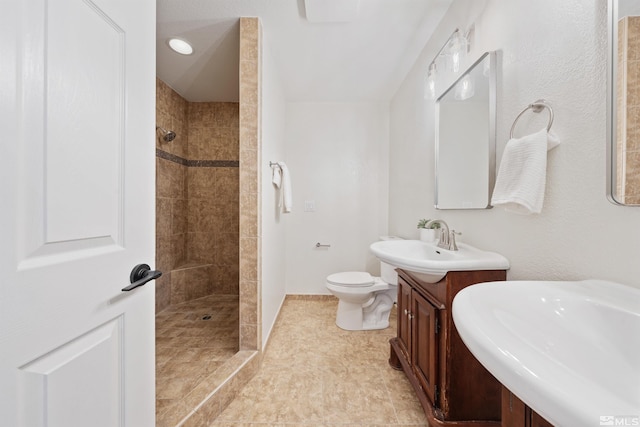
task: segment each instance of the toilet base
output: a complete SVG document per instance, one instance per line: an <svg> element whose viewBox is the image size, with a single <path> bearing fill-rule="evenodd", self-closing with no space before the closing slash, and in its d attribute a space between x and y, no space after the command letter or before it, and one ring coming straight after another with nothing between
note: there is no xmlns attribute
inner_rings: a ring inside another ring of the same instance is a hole
<svg viewBox="0 0 640 427"><path fill-rule="evenodd" d="M336 325L342 329L351 331L362 330L377 330L389 328L389 315L393 306L395 290L391 290L386 292L380 292L364 304L354 303L348 302L341 299L339 301L336 319Z"/></svg>

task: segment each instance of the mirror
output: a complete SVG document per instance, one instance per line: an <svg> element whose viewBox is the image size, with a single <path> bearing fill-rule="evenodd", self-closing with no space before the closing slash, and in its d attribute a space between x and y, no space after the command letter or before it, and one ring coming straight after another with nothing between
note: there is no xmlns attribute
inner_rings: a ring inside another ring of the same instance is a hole
<svg viewBox="0 0 640 427"><path fill-rule="evenodd" d="M435 208L440 209L483 209L491 207L490 201L495 179L495 134L496 112L496 52L486 52L436 100L436 169Z"/></svg>
<svg viewBox="0 0 640 427"><path fill-rule="evenodd" d="M640 206L640 75L637 71L640 67L640 3L636 0L609 0L608 39L609 53L607 104L608 108L607 125L607 196L613 203L625 205Z"/></svg>

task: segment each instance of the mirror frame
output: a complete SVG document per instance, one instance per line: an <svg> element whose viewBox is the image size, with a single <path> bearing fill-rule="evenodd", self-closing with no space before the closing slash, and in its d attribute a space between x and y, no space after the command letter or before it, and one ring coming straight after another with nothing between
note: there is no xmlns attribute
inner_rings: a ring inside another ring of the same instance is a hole
<svg viewBox="0 0 640 427"><path fill-rule="evenodd" d="M607 111L606 124L607 128L606 149L606 194L609 201L614 204L619 205L625 205L614 198L616 194L615 188L617 184L617 180L614 174L617 174L617 152L615 130L614 123L617 123L617 111L614 100L614 83L617 79L616 60L618 52L617 45L617 34L618 28L617 19L617 0L607 0L607 75L607 95L606 99Z"/></svg>
<svg viewBox="0 0 640 427"><path fill-rule="evenodd" d="M497 100L497 55L495 51L489 51L484 53L472 64L436 99L435 116L435 170L434 207L439 210L459 210L482 209L492 209L491 199L496 177L496 112L497 108L496 104ZM488 146L488 176L487 203L485 206L467 207L443 207L439 206L439 181L438 177L439 163L439 153L440 137L439 133L440 123L440 102L449 92L453 91L455 87L463 78L474 70L477 65L482 63L488 57L490 65L488 79L489 89L489 107Z"/></svg>

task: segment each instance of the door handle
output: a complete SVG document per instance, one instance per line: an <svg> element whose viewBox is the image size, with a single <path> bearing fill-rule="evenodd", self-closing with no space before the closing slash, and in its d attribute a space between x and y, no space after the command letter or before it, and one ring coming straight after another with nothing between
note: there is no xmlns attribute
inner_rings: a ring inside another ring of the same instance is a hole
<svg viewBox="0 0 640 427"><path fill-rule="evenodd" d="M159 278L162 274L162 272L158 270L151 270L148 264L137 264L132 270L130 276L130 285L122 289L122 291L130 291L136 288L144 285L148 282L155 279Z"/></svg>

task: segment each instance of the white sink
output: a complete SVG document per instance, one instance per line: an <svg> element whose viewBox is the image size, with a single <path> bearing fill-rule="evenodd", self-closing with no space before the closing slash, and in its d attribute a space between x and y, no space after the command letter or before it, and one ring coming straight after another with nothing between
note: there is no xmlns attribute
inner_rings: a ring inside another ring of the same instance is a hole
<svg viewBox="0 0 640 427"><path fill-rule="evenodd" d="M503 270L509 268L509 263L506 258L496 253L481 250L463 243L458 243L459 251L452 251L440 248L435 245L418 240L391 240L376 242L370 245L370 250L381 260L398 268L423 274L422 279L435 283L442 279L448 271L491 270Z"/></svg>
<svg viewBox="0 0 640 427"><path fill-rule="evenodd" d="M459 334L472 353L497 379L534 410L556 426L639 425L640 417L640 289L600 280L580 281L513 281L484 283L471 286L458 293L453 302L453 318ZM611 417L627 424L600 424L609 421Z"/></svg>

